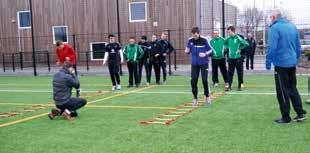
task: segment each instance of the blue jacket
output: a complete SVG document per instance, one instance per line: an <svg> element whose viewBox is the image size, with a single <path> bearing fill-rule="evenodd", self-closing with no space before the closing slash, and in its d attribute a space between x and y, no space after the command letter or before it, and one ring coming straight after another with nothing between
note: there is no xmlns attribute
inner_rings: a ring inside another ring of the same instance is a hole
<svg viewBox="0 0 310 153"><path fill-rule="evenodd" d="M266 69L270 69L271 67L271 62L274 66L286 68L293 67L294 67L298 64L298 60L300 56L300 51L301 49L299 32L294 24L290 22L283 18L279 18L270 25L269 29L269 33L268 44L269 46L266 53Z"/></svg>
<svg viewBox="0 0 310 153"><path fill-rule="evenodd" d="M207 39L201 36L200 36L198 40L193 39L195 38L190 38L188 41L187 47L192 55L192 65L199 65L208 64L209 59L209 55L213 52L212 51ZM208 55L203 58L202 59L199 55L199 53L205 53Z"/></svg>

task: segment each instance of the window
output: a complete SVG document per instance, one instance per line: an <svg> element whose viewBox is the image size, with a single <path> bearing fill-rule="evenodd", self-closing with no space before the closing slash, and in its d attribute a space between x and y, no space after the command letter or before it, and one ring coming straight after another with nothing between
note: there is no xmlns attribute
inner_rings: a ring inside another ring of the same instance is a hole
<svg viewBox="0 0 310 153"><path fill-rule="evenodd" d="M19 29L27 29L31 28L31 18L30 11L19 11L18 13L17 11L18 26Z"/></svg>
<svg viewBox="0 0 310 153"><path fill-rule="evenodd" d="M106 43L104 42L93 42L91 43L90 43L91 59L92 60L103 60L104 58L105 49Z"/></svg>
<svg viewBox="0 0 310 153"><path fill-rule="evenodd" d="M68 26L53 26L53 43L56 44L56 41L60 40L64 42L64 43L68 43Z"/></svg>
<svg viewBox="0 0 310 153"><path fill-rule="evenodd" d="M133 2L129 3L129 21L132 22L146 22L147 20L147 3L145 2Z"/></svg>

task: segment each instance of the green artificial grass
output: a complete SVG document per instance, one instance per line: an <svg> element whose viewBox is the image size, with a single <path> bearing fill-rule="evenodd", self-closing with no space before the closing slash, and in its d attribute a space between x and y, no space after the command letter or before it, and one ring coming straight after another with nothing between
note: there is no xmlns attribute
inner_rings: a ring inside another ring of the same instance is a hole
<svg viewBox="0 0 310 153"><path fill-rule="evenodd" d="M80 78L82 91L82 95L86 95L89 102L98 101L89 105L104 106L128 106L133 108L117 108L87 107L79 110L79 117L71 122L59 118L55 120L49 120L46 115L42 117L0 128L0 153L51 153L58 152L75 153L79 152L84 153L303 153L310 152L310 129L309 120L302 123L292 123L288 125L277 125L272 121L280 116L279 106L275 94L273 75L245 76L245 90L240 92L236 91L236 80L232 93L216 98L210 108L201 107L174 122L170 126L162 125L141 125L139 121L150 119L169 110L151 108L147 107L176 107L192 100L189 77L177 76L168 77L168 83L160 86L153 85L149 88L145 87L126 89L127 76L122 77L122 90L118 92L110 92L110 82L109 77L101 77L85 76ZM52 101L51 86L51 77L0 77L0 113L15 111L20 111L34 104L47 104ZM51 107L46 105L45 108L13 117L5 118L0 118L0 125L48 112ZM310 97L305 95L307 91L307 76L298 76L298 87L304 101ZM219 89L210 88L216 93L222 93L224 84L220 84ZM310 105L304 104L304 109L310 112ZM203 91L199 80L199 92ZM108 93L99 94L98 89ZM295 118L295 114L292 108L291 115ZM97 95L92 98L88 95ZM146 108L135 108L137 106Z"/></svg>

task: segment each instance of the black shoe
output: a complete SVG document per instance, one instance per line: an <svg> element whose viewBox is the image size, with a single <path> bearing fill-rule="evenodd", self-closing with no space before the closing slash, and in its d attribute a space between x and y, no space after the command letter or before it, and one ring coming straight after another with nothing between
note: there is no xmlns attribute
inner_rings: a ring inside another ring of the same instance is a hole
<svg viewBox="0 0 310 153"><path fill-rule="evenodd" d="M305 114L301 114L303 115L297 115L294 119L293 117L293 121L301 122L307 119Z"/></svg>
<svg viewBox="0 0 310 153"><path fill-rule="evenodd" d="M226 87L225 92L229 92L232 91L231 87L227 88Z"/></svg>
<svg viewBox="0 0 310 153"><path fill-rule="evenodd" d="M136 84L135 87L138 88L140 87L140 84Z"/></svg>
<svg viewBox="0 0 310 153"><path fill-rule="evenodd" d="M242 91L242 88L240 87L238 87L237 91Z"/></svg>
<svg viewBox="0 0 310 153"><path fill-rule="evenodd" d="M128 85L127 88L132 88L134 86L132 85Z"/></svg>
<svg viewBox="0 0 310 153"><path fill-rule="evenodd" d="M76 111L72 111L70 115L72 115L70 116L75 118L78 117L78 113Z"/></svg>
<svg viewBox="0 0 310 153"><path fill-rule="evenodd" d="M275 123L280 124L288 124L292 121L287 119L286 120L282 118L274 120Z"/></svg>

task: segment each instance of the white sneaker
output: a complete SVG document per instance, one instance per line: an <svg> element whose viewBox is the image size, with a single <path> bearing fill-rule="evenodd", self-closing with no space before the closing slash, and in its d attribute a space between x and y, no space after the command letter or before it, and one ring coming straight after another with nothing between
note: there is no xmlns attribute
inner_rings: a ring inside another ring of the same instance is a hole
<svg viewBox="0 0 310 153"><path fill-rule="evenodd" d="M116 86L112 86L112 89L110 90L115 91L116 90Z"/></svg>
<svg viewBox="0 0 310 153"><path fill-rule="evenodd" d="M149 86L151 84L147 82L146 85L147 86Z"/></svg>
<svg viewBox="0 0 310 153"><path fill-rule="evenodd" d="M242 83L240 87L243 89L244 88L244 84Z"/></svg>
<svg viewBox="0 0 310 153"><path fill-rule="evenodd" d="M197 107L198 105L198 100L197 99L193 99L192 104L193 107Z"/></svg>
<svg viewBox="0 0 310 153"><path fill-rule="evenodd" d="M226 89L229 88L229 83L226 83L225 86Z"/></svg>
<svg viewBox="0 0 310 153"><path fill-rule="evenodd" d="M121 85L117 85L116 88L116 90L121 90Z"/></svg>
<svg viewBox="0 0 310 153"><path fill-rule="evenodd" d="M206 97L205 102L205 106L207 107L211 106L211 98L210 97Z"/></svg>
<svg viewBox="0 0 310 153"><path fill-rule="evenodd" d="M216 89L218 87L218 83L215 83L214 86Z"/></svg>

